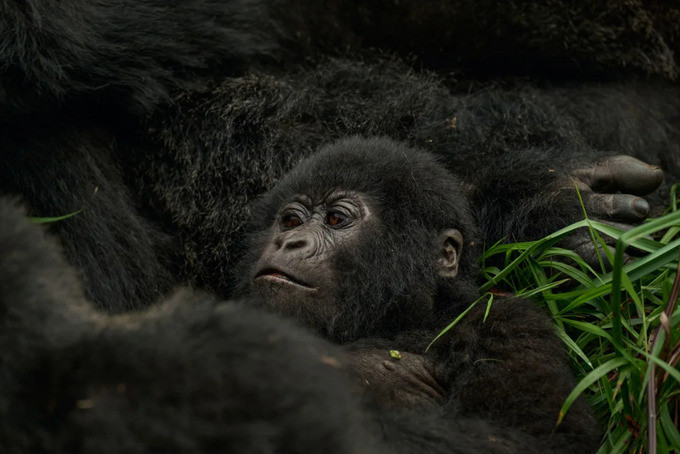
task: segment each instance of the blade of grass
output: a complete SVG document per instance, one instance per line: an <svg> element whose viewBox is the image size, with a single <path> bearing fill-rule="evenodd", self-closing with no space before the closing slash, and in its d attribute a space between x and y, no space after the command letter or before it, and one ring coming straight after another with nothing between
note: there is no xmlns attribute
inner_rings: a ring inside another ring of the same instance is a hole
<svg viewBox="0 0 680 454"><path fill-rule="evenodd" d="M601 378L606 375L611 371L628 363L627 360L623 358L615 358L599 366L585 376L577 385L568 396L560 410L557 422L557 426L561 423L569 408L580 394Z"/></svg>
<svg viewBox="0 0 680 454"><path fill-rule="evenodd" d="M493 294L487 293L481 296L476 300L467 308L459 315L432 340L425 350L427 352L432 345L442 336L452 328L480 301L485 297L489 295L489 300L487 303L489 305L493 298Z"/></svg>
<svg viewBox="0 0 680 454"><path fill-rule="evenodd" d="M67 219L76 215L82 212L82 210L79 210L65 215L53 217L28 217L29 221L38 224L43 224L56 222Z"/></svg>

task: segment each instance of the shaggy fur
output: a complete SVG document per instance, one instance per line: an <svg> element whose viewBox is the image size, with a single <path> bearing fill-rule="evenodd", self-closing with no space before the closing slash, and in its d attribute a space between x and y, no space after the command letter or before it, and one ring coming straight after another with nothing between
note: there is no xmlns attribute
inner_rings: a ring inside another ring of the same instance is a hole
<svg viewBox="0 0 680 454"><path fill-rule="evenodd" d="M496 303L484 321L486 306L477 307L427 354L425 348L462 308L467 307L476 297L476 267L481 248L474 246L477 232L459 182L433 156L390 140L350 138L327 146L300 164L271 189L253 210L249 250L236 273L243 279L239 290L247 295L251 290L255 268L282 208L299 194L317 201L333 191L348 191L367 196L373 220L355 243L336 249L328 260L339 286L336 300L329 302L320 297L316 304L336 304L341 306L339 318L310 326L326 337L358 351L372 347L426 355L433 363L434 373L446 394L438 408L424 409L448 422L462 416L475 415L538 437L537 445L552 452L592 452L598 447L598 424L584 401L580 399L561 426L555 427L559 409L575 385L561 342L557 338L547 316L538 312L527 300L507 300ZM439 233L449 228L460 230L464 242L460 265L461 271L453 280L439 277L435 266L440 246L434 242ZM357 374L361 379L365 367L382 367L370 364L359 368ZM392 389L394 396L408 391L403 389ZM277 310L276 300L266 306ZM367 386L387 386L373 382Z"/></svg>
<svg viewBox="0 0 680 454"><path fill-rule="evenodd" d="M170 91L203 84L202 75L218 72L223 75L256 63L297 61L319 52L338 54L373 46L407 55L415 54L428 65L485 74L524 73L562 77L602 76L622 68L634 68L642 72L674 78L678 75L678 6L638 1L572 2L563 0L535 1L506 5L491 1L458 0L432 1L361 0L350 5L340 1L324 2L323 6L311 0L226 1L200 0L185 4L138 0L101 1L67 0L55 4L32 0L2 0L0 10L0 116L43 109L45 101L71 101L75 95L96 98L134 110L150 111L155 104L166 99Z"/></svg>
<svg viewBox="0 0 680 454"><path fill-rule="evenodd" d="M594 164L602 156L625 152L651 163L663 165L671 182L680 177L680 135L674 114L680 106L680 90L670 85L649 86L632 83L588 84L542 87L522 81L481 84L459 83L452 88L434 74L413 72L401 62L388 58L378 58L372 62L340 59L324 61L314 68L280 75L261 72L225 80L206 92L180 96L168 111L160 111L151 123L150 134L156 141L135 154L146 156L146 163L138 167L143 194L153 194L153 206L179 225L178 233L188 258L186 273L199 285L227 294L230 282L225 276L239 247L249 203L268 188L297 162L330 140L354 134L365 136L386 136L433 152L442 158L449 170L463 178L482 232L481 241L491 245L503 237L520 240L539 238L583 217L569 174L573 169Z"/></svg>
<svg viewBox="0 0 680 454"><path fill-rule="evenodd" d="M182 4L170 4L166 2L127 0L111 2L75 0L50 4L34 0L3 0L0 4L0 41L2 45L2 113L30 112L51 101L66 101L75 96L100 97L107 101L123 96L117 104L136 109L148 110L160 100L166 99L170 89L191 86L187 71L199 72L213 61L230 68L251 57L268 55L277 49L274 24L266 7L255 2L237 0L226 2L207 0Z"/></svg>
<svg viewBox="0 0 680 454"><path fill-rule="evenodd" d="M243 224L252 202L297 162L326 142L349 135L385 136L434 151L467 183L487 243L503 237L526 239L543 234L581 216L573 191L565 187L565 179L579 161L588 165L601 154L626 152L679 174L677 125L678 89L660 81L563 84L556 86L512 78L477 81L465 78L492 73L545 75L541 68L554 67L576 79L610 76L624 67L670 77L675 74L675 32L672 7L613 2L598 3L532 2L512 7L466 0L344 3L339 2L203 0L177 5L171 2L129 0L112 2L65 0L56 4L31 0L1 0L0 13L0 192L22 195L34 216L54 216L84 209L78 216L54 225L70 261L84 278L86 294L101 308L115 312L148 306L183 281L227 296L233 287L229 277L242 244ZM404 58L417 53L428 66L455 71L447 78L420 71L384 53L392 50ZM392 39L396 30L414 40Z"/></svg>
<svg viewBox="0 0 680 454"><path fill-rule="evenodd" d="M59 122L45 127L43 131L34 130L35 125L4 129L2 160L3 170L2 187L7 192L21 194L31 206L33 215L43 217L57 216L77 212L75 216L63 221L51 224L51 228L61 239L66 257L78 269L86 290L86 296L111 312L119 312L139 308L141 301L156 301L174 282L170 271L172 240L138 211L134 194L124 182L124 170L114 151L114 140L105 130L80 128ZM55 126L61 128L59 134L54 133Z"/></svg>
<svg viewBox="0 0 680 454"><path fill-rule="evenodd" d="M296 163L326 142L346 135L384 136L433 151L465 182L482 228L481 241L494 242L502 236L524 239L538 236L581 216L572 191L563 187L571 169L609 153L626 153L663 166L669 176L680 177L677 87L660 79L632 80L637 71L670 79L677 75L678 11L672 6L638 2L525 2L519 5L463 0L342 2L203 0L180 3L141 0L83 1L0 0L0 192L21 195L33 216L54 216L85 209L73 218L51 225L94 304L113 313L144 307L164 297L178 281L228 294L233 284L229 278L242 244L243 226L252 202ZM70 303L84 299L71 280L73 271L65 267L52 248L30 235L23 241L10 230L3 247L30 260L10 262L12 255L0 254L3 310L16 315L5 319L2 373L12 385L3 386L2 416L3 434L17 434L12 446L71 446L71 441L91 432L97 452L108 446L135 452L126 442L154 433L155 421L171 421L158 428L162 448L166 438L199 446L202 432L181 424L214 424L215 417L205 417L201 405L225 406L240 415L244 402L201 394L184 423L173 405L155 407L156 392L172 394L215 389L207 367L196 372L183 361L215 362L207 356L230 347L223 337L202 346L188 342L205 331L207 320L217 317L210 303L187 303L186 317L195 313L197 329L176 320L181 309L164 309L139 320L160 318L180 332L178 367L171 366L175 353L163 349L169 339L78 309L72 321ZM456 440L463 446L468 432L487 440L484 423L417 418L421 433L403 415L384 415L384 432L406 450L430 445L433 452L447 452ZM250 317L246 309L233 309L234 357L247 364L254 359L238 348L251 332L296 329ZM140 395L150 406L132 408L105 380L110 368L124 378L140 375ZM90 411L72 409L82 393L99 388L116 409L98 404ZM197 388L166 380L169 371L202 382ZM297 366L288 356L264 355L282 370ZM413 56L416 64L440 70L438 75L416 70L399 59ZM230 446L229 425L208 430ZM325 421L315 410L300 435ZM62 397L68 401L58 418L48 411ZM150 412L142 428L134 429L135 412ZM301 392L317 393L316 385L300 380ZM157 366L162 375L146 375L146 362ZM110 354L119 363L89 364ZM279 390L295 398L296 382ZM324 387L317 397L323 408L335 408L323 399ZM269 379L260 391L280 389ZM49 279L38 270L50 268ZM78 346L63 352L60 345Z"/></svg>

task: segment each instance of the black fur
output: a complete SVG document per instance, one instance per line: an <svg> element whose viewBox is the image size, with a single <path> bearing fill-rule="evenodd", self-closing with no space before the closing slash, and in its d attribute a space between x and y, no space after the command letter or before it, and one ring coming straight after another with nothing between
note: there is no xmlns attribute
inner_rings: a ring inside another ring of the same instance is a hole
<svg viewBox="0 0 680 454"><path fill-rule="evenodd" d="M186 4L133 0L110 2L65 1L53 4L32 0L3 0L0 4L0 117L44 108L44 102L72 102L75 97L94 97L137 111L149 111L171 91L204 84L202 76L218 72L223 75L257 63L298 62L319 52L340 54L374 46L407 56L414 54L428 65L486 75L523 73L556 77L602 76L624 68L634 68L642 72L673 78L677 76L678 33L675 20L680 12L674 5L609 2L532 1L509 6L487 1L460 0L430 1L409 0L396 3L386 0L364 0L348 5L340 1L325 2L323 6L310 0L229 1L201 0Z"/></svg>
<svg viewBox="0 0 680 454"><path fill-rule="evenodd" d="M336 299L330 302L319 296L317 301L304 303L340 305L339 317L310 326L326 337L359 352L368 348L383 349L387 361L389 348L424 356L432 361L435 376L444 390L444 401L434 409L427 407L423 412L436 415L448 422L471 415L484 418L538 437L537 445L552 452L591 452L598 447L599 426L583 400L578 401L566 420L556 429L557 416L564 401L575 385L564 351L547 316L538 312L530 302L518 299L496 302L485 321L486 305L477 307L427 354L424 348L453 318L476 299L476 273L480 250L475 244L477 231L460 183L431 155L390 140L349 138L327 146L301 163L270 190L254 209L248 252L236 273L243 279L239 290L247 295L252 289L255 264L263 252L282 208L299 194L317 202L335 191L351 191L369 199L370 223L346 248L341 244L325 255L339 286ZM436 242L440 232L455 228L463 234L463 246L459 274L454 278L440 277L436 266L441 246ZM408 393L407 389L390 389L391 383L376 383L371 368L381 368L381 364L362 363L357 372L360 380L369 382L367 389L387 387L381 394ZM266 306L277 311L276 300Z"/></svg>
<svg viewBox="0 0 680 454"><path fill-rule="evenodd" d="M2 186L5 191L23 195L25 201L31 205L33 215L43 217L57 216L81 211L71 218L51 224L51 228L61 239L67 258L77 268L84 283L87 297L113 313L138 308L141 301L154 301L170 289L174 281L170 271L173 241L137 210L136 195L125 185L125 170L115 153L115 139L103 130L96 128L85 128L59 122L41 131L25 126L19 130L6 129L3 139L2 167ZM53 128L60 128L59 134L55 134Z"/></svg>
<svg viewBox="0 0 680 454"><path fill-rule="evenodd" d="M176 5L158 1L91 2L74 0L53 4L32 0L4 0L0 3L2 55L2 113L30 112L47 102L71 101L76 96L97 97L138 110L150 109L173 89L191 86L190 71L198 72L214 61L229 68L252 57L265 56L277 49L274 23L267 8L259 3L238 0L226 2L207 0ZM114 96L124 97L121 103L116 102Z"/></svg>

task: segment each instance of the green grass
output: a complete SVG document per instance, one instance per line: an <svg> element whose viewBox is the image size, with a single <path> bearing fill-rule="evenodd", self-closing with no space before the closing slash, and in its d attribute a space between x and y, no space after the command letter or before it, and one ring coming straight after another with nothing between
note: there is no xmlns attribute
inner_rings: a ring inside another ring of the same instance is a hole
<svg viewBox="0 0 680 454"><path fill-rule="evenodd" d="M28 217L29 221L38 224L47 224L61 221L72 217L82 212L82 210L78 210L78 211L70 213L65 215L53 217Z"/></svg>
<svg viewBox="0 0 680 454"><path fill-rule="evenodd" d="M498 243L487 249L483 256L483 272L487 282L481 287L485 295L479 300L491 305L494 292L510 292L533 299L548 310L554 319L556 330L569 352L579 383L566 400L558 419L566 413L574 400L583 393L606 428L606 435L599 453L635 452L662 453L680 451L680 432L678 428L680 409L680 307L675 304L680 288L678 265L680 254L680 217L674 188L671 207L663 217L650 220L627 232L586 218L538 241L507 244ZM594 243L602 245L607 236L616 240L615 253L604 247L598 265L595 270L572 251L558 247L559 240L578 231L587 231ZM624 264L624 254L634 250L637 258ZM489 263L503 264L495 267Z"/></svg>

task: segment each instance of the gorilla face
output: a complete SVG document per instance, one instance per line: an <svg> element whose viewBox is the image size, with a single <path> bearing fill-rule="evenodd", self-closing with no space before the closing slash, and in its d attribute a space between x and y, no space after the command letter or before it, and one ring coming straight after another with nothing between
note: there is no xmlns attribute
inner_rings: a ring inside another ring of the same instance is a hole
<svg viewBox="0 0 680 454"><path fill-rule="evenodd" d="M397 333L404 329L430 325L435 314L438 302L455 300L459 294L451 290L459 272L463 255L463 231L470 232L469 215L457 181L428 154L385 139L355 139L335 143L303 162L268 193L254 211L250 248L242 262L241 275L247 277L240 287L241 293L255 293L268 308L297 319L336 341L346 341L369 335Z"/></svg>
<svg viewBox="0 0 680 454"><path fill-rule="evenodd" d="M313 325L337 318L340 309L337 299L340 289L337 270L333 265L339 254L349 254L359 246L361 234L370 228L372 211L367 195L350 192L334 191L322 200L314 200L307 194L297 194L287 203L281 207L269 232L266 244L254 268L253 291L279 312L302 320Z"/></svg>

